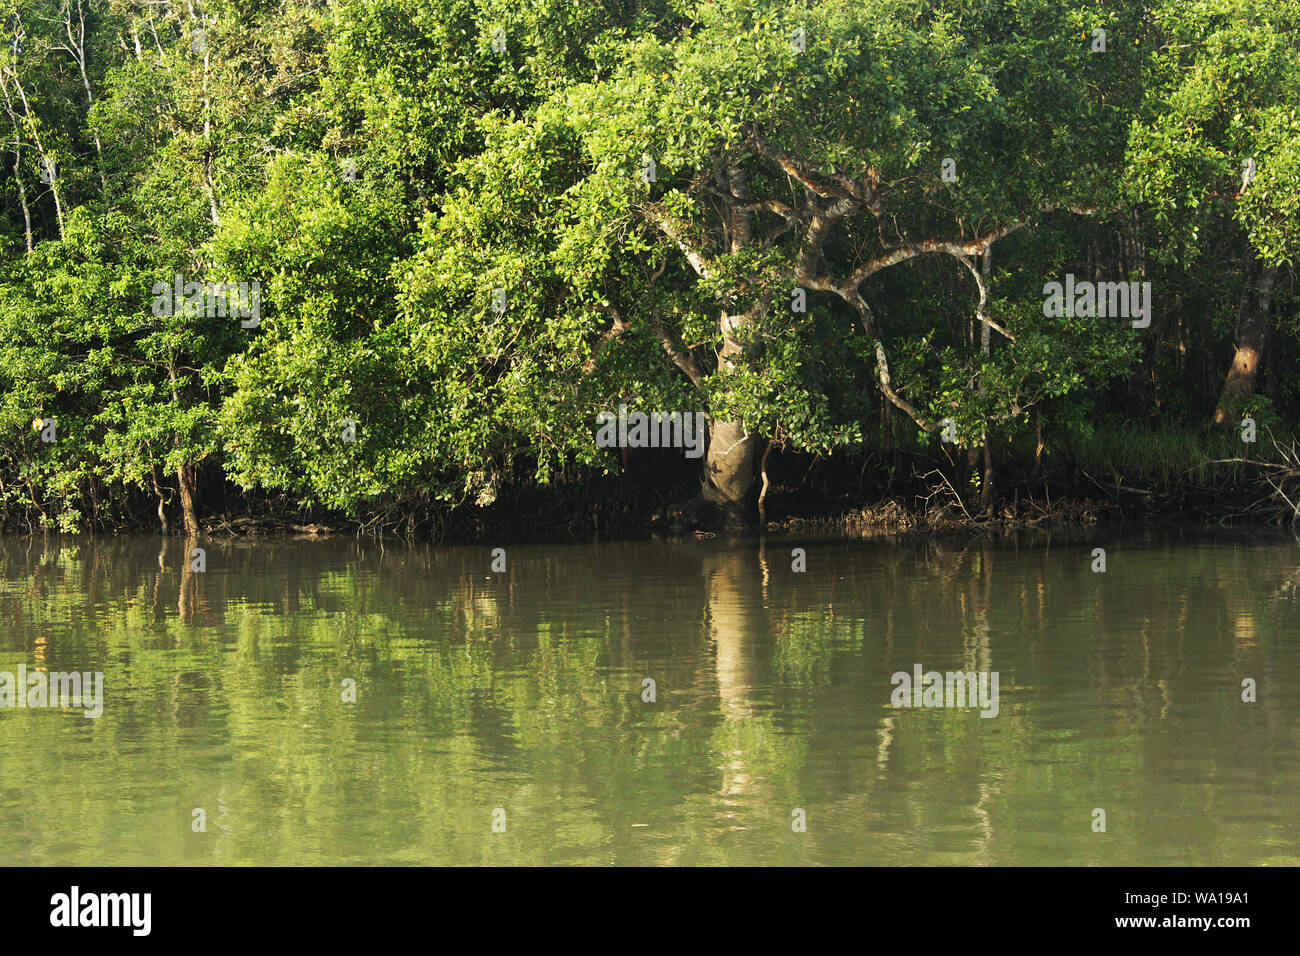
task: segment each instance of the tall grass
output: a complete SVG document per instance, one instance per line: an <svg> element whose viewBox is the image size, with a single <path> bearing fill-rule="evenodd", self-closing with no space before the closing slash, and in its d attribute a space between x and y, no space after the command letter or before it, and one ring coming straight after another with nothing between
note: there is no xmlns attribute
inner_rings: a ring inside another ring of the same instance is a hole
<svg viewBox="0 0 1300 956"><path fill-rule="evenodd" d="M1263 462L1281 461L1281 451L1273 440L1286 441L1290 436L1274 433L1260 425L1254 444L1243 442L1238 427L1229 431L1199 430L1168 424L1157 426L1129 422L1101 423L1088 433L1072 435L1070 443L1079 467L1097 479L1105 478L1119 485L1141 479L1163 483L1182 482L1199 485L1234 484L1257 473L1257 469L1239 459Z"/></svg>

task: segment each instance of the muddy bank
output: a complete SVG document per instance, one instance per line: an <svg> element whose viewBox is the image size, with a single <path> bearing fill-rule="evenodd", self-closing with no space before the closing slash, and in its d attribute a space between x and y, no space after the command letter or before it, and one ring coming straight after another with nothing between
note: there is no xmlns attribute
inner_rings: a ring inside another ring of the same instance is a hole
<svg viewBox="0 0 1300 956"><path fill-rule="evenodd" d="M841 515L825 515L813 517L792 516L768 523L765 530L772 532L827 531L868 536L910 534L946 534L958 532L1016 530L1053 527L1091 527L1123 524L1128 516L1113 502L1066 498L1050 502L1011 503L992 513L971 514L962 509L946 505L927 511L909 510L902 503L893 500L852 510Z"/></svg>
<svg viewBox="0 0 1300 956"><path fill-rule="evenodd" d="M387 513L387 521L320 514L291 517L276 514L227 516L203 522L204 533L219 536L359 534L454 543L489 543L627 539L680 536L708 537L737 532L795 533L814 532L869 537L977 534L1067 528L1100 529L1141 524L1221 527L1290 524L1290 508L1251 504L1250 496L1160 495L1135 489L1108 496L1057 494L1014 496L980 512L955 499L940 503L899 497L863 504L830 501L791 493L775 497L767 507L769 521L759 522L756 516L744 527L722 526L697 513L683 521L681 509L661 494L647 495L607 489L608 495L576 504L563 497L537 496L493 505L436 512L414 509L402 515Z"/></svg>
<svg viewBox="0 0 1300 956"><path fill-rule="evenodd" d="M601 540L764 531L772 533L815 531L864 536L981 533L1055 527L1091 528L1156 522L1187 526L1291 525L1296 509L1262 480L1227 480L1215 487L1129 476L1121 482L1101 480L1081 472L1037 480L1007 481L991 506L980 508L975 488L935 472L905 480L888 478L888 472L819 466L820 470L791 468L775 476L760 515L757 500L740 521L699 506L698 472L643 467L622 475L596 475L575 471L551 485L506 487L492 504L458 503L417 495L375 498L351 514L308 506L290 496L251 494L219 480L198 484L198 524L202 534L233 537L354 535L456 543L488 543ZM4 532L26 534L75 530L99 534L160 532L158 504L144 494L121 496L114 508L100 507L77 529L57 527L36 511L0 515ZM174 497L167 500L170 530L180 529Z"/></svg>

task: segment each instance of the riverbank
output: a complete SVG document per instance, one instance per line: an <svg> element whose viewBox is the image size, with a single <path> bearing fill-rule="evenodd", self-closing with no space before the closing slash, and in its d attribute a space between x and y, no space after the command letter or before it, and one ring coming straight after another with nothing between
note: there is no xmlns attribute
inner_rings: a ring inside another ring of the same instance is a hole
<svg viewBox="0 0 1300 956"><path fill-rule="evenodd" d="M993 480L986 484L987 465L971 452L917 443L825 457L776 452L765 456L740 530L778 532L813 530L857 536L968 533L1048 527L1103 527L1149 523L1188 526L1291 525L1300 496L1300 464L1292 444L1271 439L1246 447L1229 434L1111 422L1085 433L1063 434L1054 442L1007 444L992 461ZM349 512L325 508L288 495L242 489L228 481L213 461L195 472L192 490L200 533L225 537L358 535L445 542L580 541L717 533L739 530L735 523L691 500L700 490L698 464L654 449L622 455L617 475L574 466L563 470L546 485L530 479L528 469L518 466L489 501L449 501L421 492L373 497ZM178 533L183 527L180 492L164 478L150 489L84 483L78 494L43 502L9 493L0 512L0 530L12 533Z"/></svg>
<svg viewBox="0 0 1300 956"><path fill-rule="evenodd" d="M1123 485L1089 496L1058 488L1021 489L982 510L953 493L893 497L868 503L828 499L791 490L772 495L767 503L767 521L754 520L743 530L793 534L808 531L866 537L978 534L1061 528L1289 526L1291 507L1259 496L1260 488L1253 485L1229 491L1185 485L1174 489ZM663 493L646 493L611 478L588 487L581 508L574 508L565 495L535 494L481 508L392 507L361 518L312 511L279 513L270 509L251 514L222 514L201 522L203 534L222 537L372 536L451 543L622 540L648 537L713 536L731 530L706 521L681 524Z"/></svg>

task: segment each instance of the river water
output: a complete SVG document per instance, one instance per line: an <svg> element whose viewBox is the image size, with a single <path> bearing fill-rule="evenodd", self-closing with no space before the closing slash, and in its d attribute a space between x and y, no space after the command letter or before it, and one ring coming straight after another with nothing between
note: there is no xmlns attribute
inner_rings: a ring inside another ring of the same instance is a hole
<svg viewBox="0 0 1300 956"><path fill-rule="evenodd" d="M1292 536L1257 532L1198 536L1031 534L1012 539L904 543L818 537L510 546L494 560L491 547L406 546L348 539L201 540L207 567L196 572L181 538L0 538L0 674L103 673L102 708L0 706L0 852L10 864L1122 864L1300 865L1300 545ZM997 708L893 706L896 672L997 672ZM1096 547L1105 548L1106 572L1093 572Z"/></svg>

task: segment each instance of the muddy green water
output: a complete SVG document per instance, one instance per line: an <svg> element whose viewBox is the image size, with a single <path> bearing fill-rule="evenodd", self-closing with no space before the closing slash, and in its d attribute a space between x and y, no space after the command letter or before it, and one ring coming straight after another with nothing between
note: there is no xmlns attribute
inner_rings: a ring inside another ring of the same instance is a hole
<svg viewBox="0 0 1300 956"><path fill-rule="evenodd" d="M1300 864L1300 545L1288 535L1105 536L905 545L827 538L508 546L504 573L493 573L491 547L407 547L346 540L205 541L206 571L191 572L181 539L0 539L0 672L103 672L102 716L90 720L78 709L0 707L0 853L7 864ZM894 708L891 674L915 669L999 673L998 715L985 719L978 708ZM1107 572L1093 573L1093 547L1106 548ZM806 549L807 571L791 571L793 547ZM1256 702L1242 702L1243 678L1256 681ZM1094 832L1095 808L1105 809L1106 832Z"/></svg>

